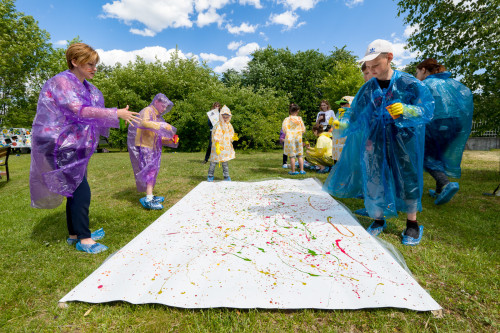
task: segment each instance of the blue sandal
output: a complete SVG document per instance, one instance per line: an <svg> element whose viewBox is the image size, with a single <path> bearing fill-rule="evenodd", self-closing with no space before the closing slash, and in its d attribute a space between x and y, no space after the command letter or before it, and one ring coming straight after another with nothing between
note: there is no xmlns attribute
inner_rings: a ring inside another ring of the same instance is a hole
<svg viewBox="0 0 500 333"><path fill-rule="evenodd" d="M291 172L293 171L289 171L288 174L291 175L297 175L300 173L296 171Z"/></svg>
<svg viewBox="0 0 500 333"><path fill-rule="evenodd" d="M419 244L422 238L423 234L423 226L421 225L419 225L419 237L417 238L415 238L405 235L405 232L402 233L402 244L404 245L415 246Z"/></svg>
<svg viewBox="0 0 500 333"><path fill-rule="evenodd" d="M301 171L300 170L299 174L303 175L307 173L305 171Z"/></svg>
<svg viewBox="0 0 500 333"><path fill-rule="evenodd" d="M91 244L83 244L80 242L79 241L76 245L76 249L79 251L85 252L87 253L96 254L107 250L109 248L108 247L104 245L99 243Z"/></svg>
<svg viewBox="0 0 500 333"><path fill-rule="evenodd" d="M95 241L102 239L105 235L103 228L100 228L91 233L91 238ZM67 241L68 245L75 245L79 240L77 239L67 238Z"/></svg>
<svg viewBox="0 0 500 333"><path fill-rule="evenodd" d="M385 218L383 226L380 226L374 227L375 221L372 222L372 223L366 230L369 234L375 237L379 235L381 233L387 228L387 224Z"/></svg>
<svg viewBox="0 0 500 333"><path fill-rule="evenodd" d="M450 182L442 189L441 193L437 194L436 199L434 202L437 205L443 204L449 202L456 193L458 192L459 188L459 184L456 182Z"/></svg>

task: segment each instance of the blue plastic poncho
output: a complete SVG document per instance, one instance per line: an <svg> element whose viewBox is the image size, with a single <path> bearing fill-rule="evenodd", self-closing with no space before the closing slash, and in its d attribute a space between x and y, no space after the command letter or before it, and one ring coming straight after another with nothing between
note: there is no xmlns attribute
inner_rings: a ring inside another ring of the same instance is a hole
<svg viewBox="0 0 500 333"><path fill-rule="evenodd" d="M162 149L163 145L176 148L178 144L175 127L171 126L171 129L167 129L168 125L165 121L162 116L172 110L173 104L165 95L160 93L155 96L151 104L147 107L140 111L141 123L135 127L129 126L128 131L127 145L136 181L136 185L138 192L145 192L148 184L155 185L157 176L160 168Z"/></svg>
<svg viewBox="0 0 500 333"><path fill-rule="evenodd" d="M371 218L379 218L397 216L397 211L412 213L421 210L421 199L423 188L423 161L425 129L424 125L432 118L434 107L434 100L428 89L419 81L411 75L394 70L388 89L381 89L375 77L365 83L357 94L351 106L351 110L346 111L341 121L340 130L335 133L336 137L348 136L339 161L334 167L323 186L324 190L337 197L355 197L364 196L365 206ZM397 102L403 103L405 113L397 119L393 119L385 107Z"/></svg>
<svg viewBox="0 0 500 333"><path fill-rule="evenodd" d="M459 82L450 78L450 72L429 75L423 82L430 90L435 100L435 107L434 116L431 122L426 125L426 135L425 148L424 167L427 171L432 170L444 172L451 177L460 178L461 174L461 169L460 167L463 151L471 131L473 111L473 99L472 92L465 86Z"/></svg>
<svg viewBox="0 0 500 333"><path fill-rule="evenodd" d="M37 108L32 130L32 144L30 178L31 206L38 208L54 208L60 205L64 197L71 197L85 176L89 159L97 147L100 135L109 136L109 127L119 127L119 121L116 108L104 108L104 101L102 93L94 86L85 80L81 82L71 71L67 70L58 74L47 81L40 92Z"/></svg>

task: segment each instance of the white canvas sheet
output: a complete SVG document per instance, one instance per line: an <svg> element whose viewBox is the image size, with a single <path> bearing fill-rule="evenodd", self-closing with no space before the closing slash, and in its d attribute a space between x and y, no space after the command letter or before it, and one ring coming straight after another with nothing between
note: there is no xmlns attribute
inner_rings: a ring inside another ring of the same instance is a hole
<svg viewBox="0 0 500 333"><path fill-rule="evenodd" d="M230 307L235 308L284 308L353 309L379 307L394 307L425 311L441 309L439 305L419 285L364 229L345 208L328 195L314 179L296 180L285 179L257 182L202 182L175 205L60 300L60 302L75 301L94 303L124 301L136 304L157 303L184 308Z"/></svg>

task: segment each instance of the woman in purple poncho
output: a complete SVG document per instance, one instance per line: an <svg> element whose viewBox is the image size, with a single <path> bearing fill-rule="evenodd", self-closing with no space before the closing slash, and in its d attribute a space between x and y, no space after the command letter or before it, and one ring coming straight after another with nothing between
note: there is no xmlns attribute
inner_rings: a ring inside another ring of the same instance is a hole
<svg viewBox="0 0 500 333"><path fill-rule="evenodd" d="M176 134L176 128L165 122L162 116L172 109L173 103L163 94L159 92L154 98L151 104L147 107L140 111L141 123L136 127L129 127L127 145L135 177L138 192L146 192L146 196L139 200L143 207L147 209L159 210L163 208L164 197L160 196L154 196L153 191L158 173L160 168L162 149L163 145L176 148L178 144L178 138Z"/></svg>
<svg viewBox="0 0 500 333"><path fill-rule="evenodd" d="M110 127L119 127L119 117L131 124L139 122L138 113L128 111L128 105L125 109L105 108L103 94L87 80L94 78L99 57L96 51L84 43L71 44L66 53L66 58L69 69L56 75L47 81L40 92L36 115L33 123L30 177L31 206L37 208L55 208L62 203L63 197L67 197L66 211L67 225L69 233L68 244L76 244L77 250L92 253L98 253L106 250L107 246L94 242L104 236L104 231L100 229L91 234L89 227L89 210L91 193L86 177L88 161L97 147L100 135L108 136Z"/></svg>

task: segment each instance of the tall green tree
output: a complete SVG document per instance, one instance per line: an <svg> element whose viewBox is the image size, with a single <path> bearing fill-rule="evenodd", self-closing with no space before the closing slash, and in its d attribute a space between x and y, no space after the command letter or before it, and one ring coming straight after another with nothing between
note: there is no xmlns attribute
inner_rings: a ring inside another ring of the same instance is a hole
<svg viewBox="0 0 500 333"><path fill-rule="evenodd" d="M33 106L33 97L36 93L37 88L32 74L39 68L43 67L53 50L49 42L49 34L38 27L38 23L31 17L17 11L13 0L0 0L0 13L1 17L0 24L0 121L2 125L30 127L35 113Z"/></svg>
<svg viewBox="0 0 500 333"><path fill-rule="evenodd" d="M475 104L474 119L487 119L489 126L498 126L500 122L500 101L498 97L500 92L500 24L499 20L500 0L478 0L474 1L466 0L398 0L398 16L404 16L404 23L418 28L408 39L408 46L410 50L421 52L421 59L432 57L441 62L467 86L475 93Z"/></svg>
<svg viewBox="0 0 500 333"><path fill-rule="evenodd" d="M270 88L274 89L281 94L288 94L290 101L298 104L302 111L302 116L307 124L314 122L320 101L323 97L322 93L318 86L325 75L329 60L327 56L316 50L299 51L293 54L289 49L275 49L270 46L266 48L257 50L252 55L252 60L248 63L247 67L243 72L243 84L247 86L252 86L257 90L263 88Z"/></svg>

